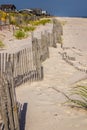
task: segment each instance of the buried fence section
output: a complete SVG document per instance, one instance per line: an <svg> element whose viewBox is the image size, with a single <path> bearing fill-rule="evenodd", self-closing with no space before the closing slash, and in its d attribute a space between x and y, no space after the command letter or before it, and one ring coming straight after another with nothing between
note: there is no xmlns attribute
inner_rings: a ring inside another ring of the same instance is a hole
<svg viewBox="0 0 87 130"><path fill-rule="evenodd" d="M4 74L3 72L0 78L0 103L1 111L2 123L3 127L2 130L20 130L19 125L18 109L17 104L16 96L15 91L13 77L13 68L11 62L7 62L6 65L6 70Z"/></svg>

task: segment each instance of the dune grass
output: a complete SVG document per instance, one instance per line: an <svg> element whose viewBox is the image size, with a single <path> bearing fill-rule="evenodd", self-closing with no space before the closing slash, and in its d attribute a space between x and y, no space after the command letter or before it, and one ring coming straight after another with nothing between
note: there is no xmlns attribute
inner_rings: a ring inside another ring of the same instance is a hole
<svg viewBox="0 0 87 130"><path fill-rule="evenodd" d="M23 27L23 30L26 32L31 32L35 30L35 27L31 26L27 26Z"/></svg>
<svg viewBox="0 0 87 130"><path fill-rule="evenodd" d="M0 48L3 48L5 46L3 42L0 40Z"/></svg>
<svg viewBox="0 0 87 130"><path fill-rule="evenodd" d="M19 30L15 31L14 36L18 39L22 39L27 37L28 36L26 32L31 32L35 30L36 26L43 25L47 24L45 23L50 23L52 21L49 19L40 19L42 20L34 21L29 21L29 24L32 26L21 26L21 29L19 26Z"/></svg>
<svg viewBox="0 0 87 130"><path fill-rule="evenodd" d="M72 90L67 102L70 103L71 106L76 107L82 108L86 110L87 110L87 86L77 86L73 89Z"/></svg>
<svg viewBox="0 0 87 130"><path fill-rule="evenodd" d="M21 28L15 32L14 36L18 39L22 39L27 37L26 31L27 32L31 32L35 30L36 26L41 25L46 25L44 24L48 23L52 21L49 19L43 19L41 20L35 21L31 21L28 23L32 26L21 26Z"/></svg>
<svg viewBox="0 0 87 130"><path fill-rule="evenodd" d="M17 30L14 34L14 36L18 39L22 39L27 37L27 34L22 30Z"/></svg>
<svg viewBox="0 0 87 130"><path fill-rule="evenodd" d="M31 21L28 23L34 26L43 25L45 25L46 23L50 23L52 21L49 19L42 19L40 20L35 21Z"/></svg>

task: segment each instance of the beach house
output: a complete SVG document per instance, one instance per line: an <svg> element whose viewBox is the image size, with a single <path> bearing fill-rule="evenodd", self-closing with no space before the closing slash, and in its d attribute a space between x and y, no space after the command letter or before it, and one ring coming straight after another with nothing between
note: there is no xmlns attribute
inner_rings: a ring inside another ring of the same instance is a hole
<svg viewBox="0 0 87 130"><path fill-rule="evenodd" d="M0 10L7 12L15 12L16 10L16 6L13 4L4 4L0 5Z"/></svg>

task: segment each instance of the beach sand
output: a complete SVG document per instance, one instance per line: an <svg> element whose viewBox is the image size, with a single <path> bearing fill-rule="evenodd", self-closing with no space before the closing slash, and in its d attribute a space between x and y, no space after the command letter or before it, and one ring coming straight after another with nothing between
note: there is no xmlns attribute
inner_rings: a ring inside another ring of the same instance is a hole
<svg viewBox="0 0 87 130"><path fill-rule="evenodd" d="M84 58L84 64L87 65L85 59L86 61L87 39L86 35L87 33L87 19L77 18L56 18L62 21L66 21L66 23L63 27L64 33L62 37L63 39L63 48L69 48L64 50L60 48L60 44L57 44L57 48L54 48L50 47L50 58L43 62L44 72L44 78L42 81L34 82L32 83L28 82L16 88L17 99L23 106L22 115L21 126L21 130L32 130L82 130L86 130L87 128L87 112L84 110L77 108L71 108L63 103L67 100L63 93L68 94L69 94L70 89L74 86L78 84L82 84L87 85L87 81L86 78L87 74L84 72L78 71L75 67L70 65L63 60L61 54L60 56L59 52L63 53L63 51L70 52L69 56L70 55L72 55L72 51L75 52L73 57L76 57L76 61L78 62L83 60L83 56ZM51 27L52 29L52 25L48 24L44 27L37 27L39 28L36 33L35 35L39 36L39 31L43 31L43 28L50 30ZM14 43L14 47L17 48L17 47L21 49L25 45L19 46L19 44L16 39L16 46ZM26 44L26 47L28 45L28 41L24 43ZM78 52L80 56L81 54L81 57L78 56ZM81 81L81 79L85 79L84 78L86 79ZM14 42L15 44L15 39Z"/></svg>
<svg viewBox="0 0 87 130"><path fill-rule="evenodd" d="M63 93L68 94L70 89L77 84L87 85L87 80L80 81L81 79L87 77L86 73L78 71L78 70L64 61L61 56L58 52L62 52L63 51L60 46L61 45L57 44L58 48L51 48L50 46L50 58L46 60L43 64L44 70L44 80L39 82L30 83L26 83L26 84L21 86L16 89L18 101L22 103L24 103L25 113L26 113L25 118L26 119L24 123L25 127L25 130L79 130L86 130L87 128L87 114L85 110L74 108L70 108L69 106L62 104L67 100L66 98L63 94ZM86 45L87 39L86 35L87 33L87 19L69 18L57 18L63 21L67 21L64 27L63 26L64 31L63 38L63 45L66 49L68 46L70 53L72 49L72 47L75 47L75 58L76 56L78 60L76 53L80 50L79 54L80 53L82 54L81 61L84 57L84 62L86 59L86 55L84 56L83 55L86 54L87 47L87 43ZM68 54L67 50L63 50L66 51ZM58 91L55 90L57 89Z"/></svg>

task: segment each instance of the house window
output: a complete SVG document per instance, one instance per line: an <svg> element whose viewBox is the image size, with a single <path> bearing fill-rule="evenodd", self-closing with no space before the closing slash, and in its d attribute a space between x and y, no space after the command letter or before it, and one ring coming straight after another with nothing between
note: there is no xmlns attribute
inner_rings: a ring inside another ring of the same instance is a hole
<svg viewBox="0 0 87 130"><path fill-rule="evenodd" d="M9 8L9 11L11 11L11 8Z"/></svg>

